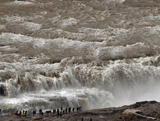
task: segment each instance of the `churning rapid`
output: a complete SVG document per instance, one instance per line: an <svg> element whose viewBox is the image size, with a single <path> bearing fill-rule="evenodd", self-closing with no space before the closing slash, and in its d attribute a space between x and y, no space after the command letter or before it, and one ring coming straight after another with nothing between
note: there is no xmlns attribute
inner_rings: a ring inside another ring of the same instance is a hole
<svg viewBox="0 0 160 121"><path fill-rule="evenodd" d="M84 110L99 108L104 108L114 106L119 106L145 100L153 100L160 101L159 91L160 93L160 33L160 0L71 0L0 0L0 107L3 111L7 110L22 109L31 107L44 109L66 107L71 107L82 106Z"/></svg>

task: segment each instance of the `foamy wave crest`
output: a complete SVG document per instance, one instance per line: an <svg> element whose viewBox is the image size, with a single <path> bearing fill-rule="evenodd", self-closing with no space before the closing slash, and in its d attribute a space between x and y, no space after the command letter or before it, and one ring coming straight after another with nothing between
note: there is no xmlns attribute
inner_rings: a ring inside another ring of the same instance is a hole
<svg viewBox="0 0 160 121"><path fill-rule="evenodd" d="M104 0L107 2L111 2L122 3L126 1L124 0Z"/></svg>
<svg viewBox="0 0 160 121"><path fill-rule="evenodd" d="M7 3L7 5L33 5L35 3L27 1L22 1L16 0L13 2Z"/></svg>

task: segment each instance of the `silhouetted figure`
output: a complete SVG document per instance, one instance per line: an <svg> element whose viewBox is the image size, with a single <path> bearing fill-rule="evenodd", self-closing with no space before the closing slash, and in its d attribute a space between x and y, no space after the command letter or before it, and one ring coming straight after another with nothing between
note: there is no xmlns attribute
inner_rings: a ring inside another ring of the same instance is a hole
<svg viewBox="0 0 160 121"><path fill-rule="evenodd" d="M34 115L34 110L33 112L33 117Z"/></svg>
<svg viewBox="0 0 160 121"><path fill-rule="evenodd" d="M21 110L19 114L20 116L21 118Z"/></svg>
<svg viewBox="0 0 160 121"><path fill-rule="evenodd" d="M77 112L79 112L79 107L77 107Z"/></svg>
<svg viewBox="0 0 160 121"><path fill-rule="evenodd" d="M18 109L15 114L16 115L18 116L16 117L20 116L21 118L21 110L19 114L18 111Z"/></svg>
<svg viewBox="0 0 160 121"><path fill-rule="evenodd" d="M92 118L90 118L90 121L92 121Z"/></svg>
<svg viewBox="0 0 160 121"><path fill-rule="evenodd" d="M65 110L67 114L67 107Z"/></svg>
<svg viewBox="0 0 160 121"><path fill-rule="evenodd" d="M71 107L69 107L69 114L71 111Z"/></svg>
<svg viewBox="0 0 160 121"><path fill-rule="evenodd" d="M25 111L25 118L27 114L27 111Z"/></svg>
<svg viewBox="0 0 160 121"><path fill-rule="evenodd" d="M57 113L58 108L57 110L56 108L55 112Z"/></svg>
<svg viewBox="0 0 160 121"><path fill-rule="evenodd" d="M27 111L23 112L25 113L25 118L27 114Z"/></svg>
<svg viewBox="0 0 160 121"><path fill-rule="evenodd" d="M59 117L59 109L57 109L57 117Z"/></svg>
<svg viewBox="0 0 160 121"><path fill-rule="evenodd" d="M83 121L83 118L80 120Z"/></svg>
<svg viewBox="0 0 160 121"><path fill-rule="evenodd" d="M53 108L53 114L56 112Z"/></svg>
<svg viewBox="0 0 160 121"><path fill-rule="evenodd" d="M26 117L25 112L24 110L23 113L23 117Z"/></svg>
<svg viewBox="0 0 160 121"><path fill-rule="evenodd" d="M63 115L65 111L65 108L63 108Z"/></svg>
<svg viewBox="0 0 160 121"><path fill-rule="evenodd" d="M62 117L62 109L60 112L60 117Z"/></svg>
<svg viewBox="0 0 160 121"><path fill-rule="evenodd" d="M17 111L13 114L16 115L18 114L18 111Z"/></svg>
<svg viewBox="0 0 160 121"><path fill-rule="evenodd" d="M2 110L0 108L0 116L2 116Z"/></svg>
<svg viewBox="0 0 160 121"><path fill-rule="evenodd" d="M74 113L74 106L72 110Z"/></svg>
<svg viewBox="0 0 160 121"><path fill-rule="evenodd" d="M40 113L43 117L43 112L41 108L39 111L39 115Z"/></svg>
<svg viewBox="0 0 160 121"><path fill-rule="evenodd" d="M42 110L43 109L39 109L39 114L41 114Z"/></svg>
<svg viewBox="0 0 160 121"><path fill-rule="evenodd" d="M18 114L18 110L17 109L16 114Z"/></svg>
<svg viewBox="0 0 160 121"><path fill-rule="evenodd" d="M34 109L33 113L33 117L35 113L36 115L36 111Z"/></svg>
<svg viewBox="0 0 160 121"><path fill-rule="evenodd" d="M61 107L61 110L63 110L63 107Z"/></svg>
<svg viewBox="0 0 160 121"><path fill-rule="evenodd" d="M82 112L82 105L80 108L80 112Z"/></svg>
<svg viewBox="0 0 160 121"><path fill-rule="evenodd" d="M51 110L47 110L49 111L46 111L48 117L48 114L52 115L51 114Z"/></svg>

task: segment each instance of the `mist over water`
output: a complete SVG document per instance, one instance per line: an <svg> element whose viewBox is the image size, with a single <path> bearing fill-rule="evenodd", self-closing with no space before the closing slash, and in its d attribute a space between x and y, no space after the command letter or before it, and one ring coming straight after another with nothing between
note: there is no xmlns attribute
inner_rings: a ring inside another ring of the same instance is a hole
<svg viewBox="0 0 160 121"><path fill-rule="evenodd" d="M46 109L65 107L73 107L82 106L84 110L120 106L146 100L153 100L160 101L159 91L160 77L160 47L159 10L158 1L146 0L137 1L135 0L90 0L86 1L74 0L28 0L24 1L6 0L0 2L0 106L4 111L7 109L24 109L32 107Z"/></svg>

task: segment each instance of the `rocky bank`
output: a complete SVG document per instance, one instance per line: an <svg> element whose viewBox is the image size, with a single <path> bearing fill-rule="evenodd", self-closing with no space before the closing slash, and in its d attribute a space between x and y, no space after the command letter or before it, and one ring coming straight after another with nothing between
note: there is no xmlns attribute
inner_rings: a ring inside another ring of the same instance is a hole
<svg viewBox="0 0 160 121"><path fill-rule="evenodd" d="M77 112L73 113L70 113L62 115L62 117L57 117L56 114L53 114L49 115L45 114L42 116L38 114L37 114L33 116L21 117L21 118L14 115L10 115L2 116L0 119L0 121L34 121L32 120L45 121L82 121L82 117L83 119L83 121L90 121L92 118L92 121L156 121L160 121L160 103L155 101L144 101L142 102L138 102L134 104L122 106L123 107L113 107L109 108L99 109L90 110L78 113Z"/></svg>

